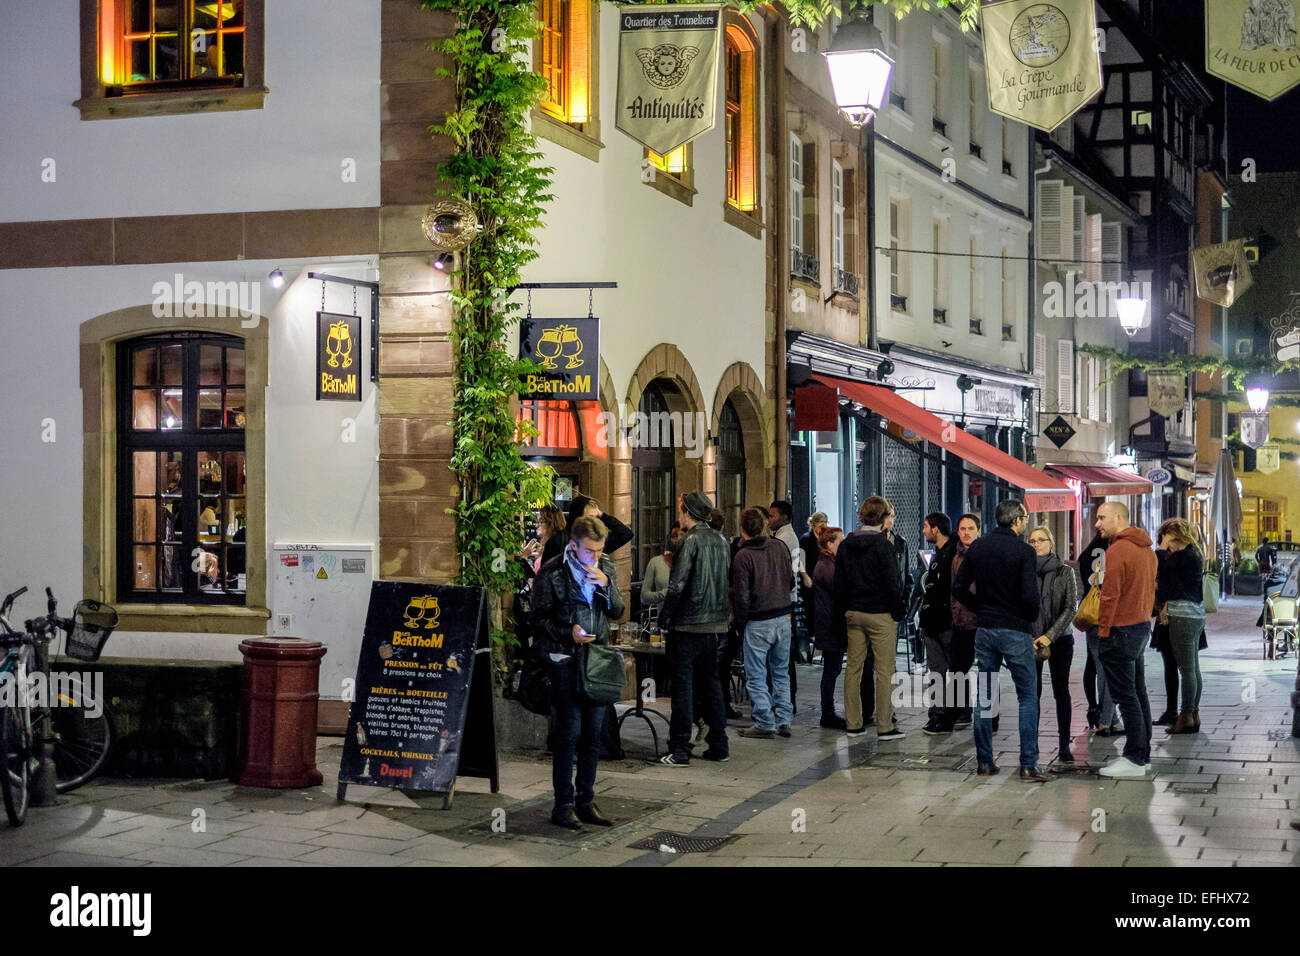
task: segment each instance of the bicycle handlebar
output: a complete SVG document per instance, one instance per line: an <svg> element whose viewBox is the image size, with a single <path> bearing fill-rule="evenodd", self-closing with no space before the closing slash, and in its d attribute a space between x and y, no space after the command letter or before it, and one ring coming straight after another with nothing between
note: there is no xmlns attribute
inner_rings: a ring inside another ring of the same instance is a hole
<svg viewBox="0 0 1300 956"><path fill-rule="evenodd" d="M7 596L0 608L0 616L6 616L11 608L15 600L27 591L27 587L25 586Z"/></svg>

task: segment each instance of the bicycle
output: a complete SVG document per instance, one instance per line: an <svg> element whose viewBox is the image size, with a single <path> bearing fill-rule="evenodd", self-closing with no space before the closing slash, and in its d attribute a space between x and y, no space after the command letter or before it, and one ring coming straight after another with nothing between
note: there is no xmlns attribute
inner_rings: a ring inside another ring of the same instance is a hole
<svg viewBox="0 0 1300 956"><path fill-rule="evenodd" d="M26 586L7 596L0 608L0 649L5 652L0 664L0 769L0 792L10 824L17 827L25 820L32 775L42 770L34 742L40 737L49 738L57 793L69 792L91 779L106 762L112 742L111 722L102 701L94 714L94 700L76 675L60 675L57 698L52 700L48 645L61 629L66 634L65 655L89 662L97 661L104 645L119 621L112 606L89 600L78 602L70 619L61 619L56 616L57 603L50 588L46 587L48 615L25 621L22 633L15 630L7 618L15 600L27 591ZM44 679L46 706L32 706L33 659ZM49 732L40 734L44 722L49 720Z"/></svg>

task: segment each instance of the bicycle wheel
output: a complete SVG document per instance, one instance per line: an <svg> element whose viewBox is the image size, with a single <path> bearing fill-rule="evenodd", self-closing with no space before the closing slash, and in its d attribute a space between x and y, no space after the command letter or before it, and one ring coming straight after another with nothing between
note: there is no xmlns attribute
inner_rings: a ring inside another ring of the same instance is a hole
<svg viewBox="0 0 1300 956"><path fill-rule="evenodd" d="M28 803L30 736L25 708L18 706L7 706L0 710L0 790L7 815L12 826L21 826L24 821Z"/></svg>
<svg viewBox="0 0 1300 956"><path fill-rule="evenodd" d="M56 707L52 709L54 738L52 746L57 793L65 793L83 785L97 774L106 762L112 742L112 730L105 702L90 700L80 680L72 676L61 684Z"/></svg>

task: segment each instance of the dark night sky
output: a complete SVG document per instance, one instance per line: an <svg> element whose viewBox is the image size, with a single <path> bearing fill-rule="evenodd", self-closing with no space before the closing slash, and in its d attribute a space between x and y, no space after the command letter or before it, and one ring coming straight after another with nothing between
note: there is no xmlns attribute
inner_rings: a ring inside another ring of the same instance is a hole
<svg viewBox="0 0 1300 956"><path fill-rule="evenodd" d="M1176 50L1198 73L1216 95L1226 87L1227 93L1226 113L1228 141L1227 170L1229 175L1240 170L1242 160L1247 157L1255 159L1258 172L1300 171L1300 85L1271 102L1205 74L1204 6L1201 0L1156 0L1157 20L1162 41ZM1222 129L1224 124L1224 105L1221 101L1214 106L1216 127Z"/></svg>

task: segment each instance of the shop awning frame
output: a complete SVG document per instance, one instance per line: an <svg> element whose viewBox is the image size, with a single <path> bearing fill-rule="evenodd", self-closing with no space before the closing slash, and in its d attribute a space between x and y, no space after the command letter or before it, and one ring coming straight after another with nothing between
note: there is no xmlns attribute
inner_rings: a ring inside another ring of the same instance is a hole
<svg viewBox="0 0 1300 956"><path fill-rule="evenodd" d="M1066 464L1047 464L1045 470L1082 482L1089 498L1103 498L1109 496L1117 496L1151 494L1154 490L1154 485L1150 480L1140 475L1116 467Z"/></svg>
<svg viewBox="0 0 1300 956"><path fill-rule="evenodd" d="M1074 511L1078 506L1076 496L1069 486L970 434L953 423L947 422L884 387L815 373L810 380L837 390L844 396L870 409L882 417L914 433L959 459L989 474L975 476L993 480L1022 491L1026 508L1030 511Z"/></svg>

